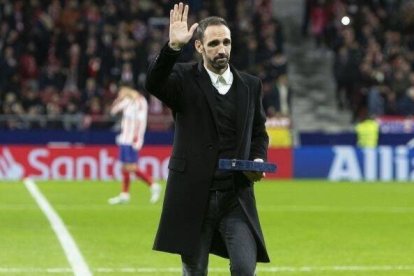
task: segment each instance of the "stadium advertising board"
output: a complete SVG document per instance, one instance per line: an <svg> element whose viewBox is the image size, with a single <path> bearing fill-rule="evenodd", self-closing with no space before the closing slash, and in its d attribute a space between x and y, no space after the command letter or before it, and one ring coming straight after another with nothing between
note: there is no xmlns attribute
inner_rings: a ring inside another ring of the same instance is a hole
<svg viewBox="0 0 414 276"><path fill-rule="evenodd" d="M405 181L414 180L414 150L406 146L399 146L395 147L389 146L383 146L373 149L362 149L349 146L337 146L333 147L303 147L294 149L294 178L316 178L327 179L335 181L345 180L352 181L359 181L363 180L370 181Z"/></svg>
<svg viewBox="0 0 414 276"><path fill-rule="evenodd" d="M117 158L119 149L115 146L16 146L0 146L0 179L20 179L26 176L32 177L36 179L51 179L72 180L93 179L108 180L121 178L121 167ZM168 175L168 164L171 151L171 146L147 146L140 151L139 166L145 171L149 173L156 179L166 179ZM269 152L269 161L278 164L278 171L273 174L269 174L267 178L290 178L292 174L292 158L290 149L271 149Z"/></svg>
<svg viewBox="0 0 414 276"><path fill-rule="evenodd" d="M414 119L410 117L396 116L382 116L378 118L377 119L377 120L380 126L380 129L381 133L410 133L410 134L414 133Z"/></svg>
<svg viewBox="0 0 414 276"><path fill-rule="evenodd" d="M293 176L293 169L292 165L293 161L293 150L290 148L269 148L268 153L268 162L271 162L277 165L277 169L275 173L270 173L266 174L266 178L277 179L291 179Z"/></svg>
<svg viewBox="0 0 414 276"><path fill-rule="evenodd" d="M119 149L115 146L86 146L78 147L74 146L62 147L11 146L0 147L0 179L20 179L25 176L29 176L38 179L61 179L65 180L82 179L99 179L104 180L117 179L121 179L121 167L117 158ZM150 172L156 179L165 179L168 174L168 164L170 151L170 147L148 147L142 150L140 154L139 166L143 169Z"/></svg>

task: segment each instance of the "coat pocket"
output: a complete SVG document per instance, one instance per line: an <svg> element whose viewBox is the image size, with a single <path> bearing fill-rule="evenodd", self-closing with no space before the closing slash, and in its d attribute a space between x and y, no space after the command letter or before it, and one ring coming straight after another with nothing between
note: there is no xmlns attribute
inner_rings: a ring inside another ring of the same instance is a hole
<svg viewBox="0 0 414 276"><path fill-rule="evenodd" d="M175 171L182 172L185 170L186 164L186 160L182 158L171 157L169 161L168 169Z"/></svg>

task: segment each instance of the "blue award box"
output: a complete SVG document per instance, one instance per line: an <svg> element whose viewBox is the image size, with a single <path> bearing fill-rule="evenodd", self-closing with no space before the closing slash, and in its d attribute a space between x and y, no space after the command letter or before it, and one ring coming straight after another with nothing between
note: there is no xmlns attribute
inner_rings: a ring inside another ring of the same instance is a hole
<svg viewBox="0 0 414 276"><path fill-rule="evenodd" d="M264 162L260 162L247 160L231 159L219 159L219 169L224 170L246 171L270 172L275 172L276 170L276 165L272 163Z"/></svg>

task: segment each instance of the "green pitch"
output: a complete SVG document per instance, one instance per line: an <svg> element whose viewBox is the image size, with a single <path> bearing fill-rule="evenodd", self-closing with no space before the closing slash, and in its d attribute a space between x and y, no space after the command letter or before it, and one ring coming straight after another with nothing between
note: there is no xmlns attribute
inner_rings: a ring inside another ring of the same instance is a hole
<svg viewBox="0 0 414 276"><path fill-rule="evenodd" d="M323 181L263 181L255 186L257 204L267 245L272 263L258 265L258 275L414 275L414 185L407 183L331 183ZM107 205L107 199L117 194L120 188L118 182L58 181L37 182L37 186L62 219L94 275L180 275L180 260L178 256L152 251L152 245L160 213L161 204L150 205L148 188L140 182L133 183L130 204L115 206ZM0 275L73 275L65 254L48 221L22 182L0 182ZM229 275L227 260L212 256L210 260L210 275Z"/></svg>

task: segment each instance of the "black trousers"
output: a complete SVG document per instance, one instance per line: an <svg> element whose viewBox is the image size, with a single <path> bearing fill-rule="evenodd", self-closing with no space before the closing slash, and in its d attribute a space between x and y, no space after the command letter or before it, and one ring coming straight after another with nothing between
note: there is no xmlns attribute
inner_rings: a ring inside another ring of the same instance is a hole
<svg viewBox="0 0 414 276"><path fill-rule="evenodd" d="M229 254L231 275L244 276L250 276L255 275L257 251L256 241L249 227L247 219L241 208L236 195L233 191L212 191L209 200L209 206L203 226L201 237L199 243L199 250L195 255L189 256L181 256L183 267L183 276L203 276L208 274L208 268L209 252L214 232L218 229L224 241Z"/></svg>

